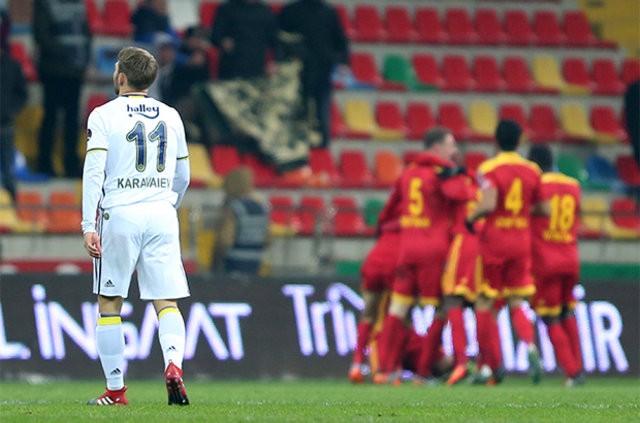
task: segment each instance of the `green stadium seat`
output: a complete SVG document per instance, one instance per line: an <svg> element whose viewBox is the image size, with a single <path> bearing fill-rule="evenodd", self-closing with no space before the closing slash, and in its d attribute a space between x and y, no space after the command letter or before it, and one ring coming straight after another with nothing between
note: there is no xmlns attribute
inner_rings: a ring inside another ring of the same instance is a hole
<svg viewBox="0 0 640 423"><path fill-rule="evenodd" d="M579 157L569 154L560 154L557 159L557 165L560 172L566 175L574 178L578 180L581 184L585 184L588 178L588 173L583 162Z"/></svg>
<svg viewBox="0 0 640 423"><path fill-rule="evenodd" d="M378 198L373 197L366 199L363 212L364 216L364 220L367 226L373 228L377 225L379 215L381 211L384 207L384 201Z"/></svg>
<svg viewBox="0 0 640 423"><path fill-rule="evenodd" d="M383 64L383 77L384 81L382 85L382 89L387 90L410 90L415 88L416 83L413 69L408 59L403 56L394 54L385 56Z"/></svg>

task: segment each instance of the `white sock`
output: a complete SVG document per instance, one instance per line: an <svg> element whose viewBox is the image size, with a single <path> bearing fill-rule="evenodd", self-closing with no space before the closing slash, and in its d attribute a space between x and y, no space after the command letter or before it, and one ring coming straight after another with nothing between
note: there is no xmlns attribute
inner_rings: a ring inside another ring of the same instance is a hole
<svg viewBox="0 0 640 423"><path fill-rule="evenodd" d="M182 368L185 346L185 325L181 312L175 307L166 307L158 313L159 324L158 333L159 341L161 346L166 370L171 360L178 368Z"/></svg>
<svg viewBox="0 0 640 423"><path fill-rule="evenodd" d="M106 316L98 318L98 323L96 329L96 335L97 347L107 384L108 390L118 390L124 388L124 376L125 366L124 355L125 343L121 320L120 316Z"/></svg>

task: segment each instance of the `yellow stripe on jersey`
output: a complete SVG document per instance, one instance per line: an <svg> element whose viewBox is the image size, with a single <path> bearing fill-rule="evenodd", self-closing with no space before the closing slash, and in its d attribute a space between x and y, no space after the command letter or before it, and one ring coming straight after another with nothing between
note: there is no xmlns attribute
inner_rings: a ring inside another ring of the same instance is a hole
<svg viewBox="0 0 640 423"><path fill-rule="evenodd" d="M431 297L422 297L422 295L419 299L419 305L422 307L429 305L436 307L440 304L439 298Z"/></svg>
<svg viewBox="0 0 640 423"><path fill-rule="evenodd" d="M106 316L104 317L99 317L97 324L97 325L101 326L110 325L121 324L122 321L120 316Z"/></svg>
<svg viewBox="0 0 640 423"><path fill-rule="evenodd" d="M561 173L554 172L550 173L544 173L541 179L543 183L560 183L574 185L579 186L580 184L578 180L569 176L563 174Z"/></svg>
<svg viewBox="0 0 640 423"><path fill-rule="evenodd" d="M536 287L532 284L523 286L510 288L504 288L502 293L504 297L525 297L532 296L536 291Z"/></svg>
<svg viewBox="0 0 640 423"><path fill-rule="evenodd" d="M480 164L478 171L483 174L489 173L497 167L504 165L516 164L528 167L537 173L542 174L541 170L537 164L522 157L516 152L500 152L493 158L487 160Z"/></svg>
<svg viewBox="0 0 640 423"><path fill-rule="evenodd" d="M536 313L541 317L552 317L559 316L562 310L561 306L548 307L544 306L536 306L535 309Z"/></svg>
<svg viewBox="0 0 640 423"><path fill-rule="evenodd" d="M87 153L97 151L106 151L104 152L109 151L105 148L92 148L87 150Z"/></svg>
<svg viewBox="0 0 640 423"><path fill-rule="evenodd" d="M158 312L158 319L159 319L163 316L168 313L173 312L179 313L179 311L177 307L171 306L169 306L164 308Z"/></svg>
<svg viewBox="0 0 640 423"><path fill-rule="evenodd" d="M463 240L463 234L456 234L450 248L449 256L445 268L442 279L442 290L444 295L452 295L455 286L461 247Z"/></svg>
<svg viewBox="0 0 640 423"><path fill-rule="evenodd" d="M409 296L394 292L393 292L391 296L391 301L394 302L398 302L402 304L409 305L413 305L413 304L415 300L413 296Z"/></svg>

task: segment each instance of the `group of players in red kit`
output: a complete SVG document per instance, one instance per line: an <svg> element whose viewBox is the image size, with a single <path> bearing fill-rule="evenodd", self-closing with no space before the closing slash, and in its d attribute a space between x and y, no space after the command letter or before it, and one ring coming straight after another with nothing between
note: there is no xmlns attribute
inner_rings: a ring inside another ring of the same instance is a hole
<svg viewBox="0 0 640 423"><path fill-rule="evenodd" d="M513 329L519 340L527 344L531 381L538 383L543 372L534 334L534 326L526 313L525 302L529 301L545 324L559 364L566 376L565 385L572 386L584 382L577 326L573 312L575 301L572 292L578 280L577 226L581 188L576 180L553 171L552 151L544 144L531 147L528 160L516 153L523 132L516 122L503 119L496 128L497 154L480 165L476 173L456 164L459 154L454 136L445 128L434 128L425 135L425 151L417 153L409 159L379 217L377 242L367 256L362 269L362 293L365 304L358 326L357 341L349 376L353 383L364 382L368 369L375 384L401 384L403 370L411 370L416 385L433 384L437 376L445 376L447 385L454 385L466 379L477 384L493 385L501 382L505 374L496 314L504 306L508 307ZM467 354L467 335L463 313L465 306L474 306L478 346L477 371L472 375ZM435 306L434 318L425 335L418 335L411 325L410 312L415 304ZM453 358L442 353L442 333L448 321L451 329Z"/></svg>

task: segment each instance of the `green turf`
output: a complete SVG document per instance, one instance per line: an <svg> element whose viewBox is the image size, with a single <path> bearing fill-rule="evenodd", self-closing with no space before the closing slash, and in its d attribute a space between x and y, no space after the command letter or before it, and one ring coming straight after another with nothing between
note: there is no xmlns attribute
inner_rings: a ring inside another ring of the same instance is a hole
<svg viewBox="0 0 640 423"><path fill-rule="evenodd" d="M101 382L71 382L32 385L16 382L4 382L0 384L0 419L1 423L31 421L56 422L91 422L96 421L157 423L186 420L197 422L299 422L303 421L328 422L510 422L518 421L537 422L625 422L640 421L640 385L638 379L624 378L591 378L585 386L570 389L561 387L562 381L557 378L547 378L538 386L531 386L528 380L513 377L496 387L484 387L464 385L453 387L417 387L407 384L399 387L362 385L357 387L342 381L255 382L246 381L192 382L186 385L192 405L188 407L167 406L165 393L162 381L129 381L129 407L98 407L84 405L88 397L102 393Z"/></svg>

